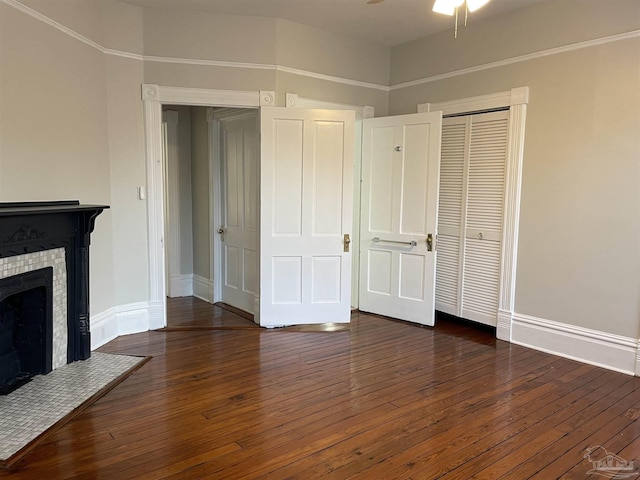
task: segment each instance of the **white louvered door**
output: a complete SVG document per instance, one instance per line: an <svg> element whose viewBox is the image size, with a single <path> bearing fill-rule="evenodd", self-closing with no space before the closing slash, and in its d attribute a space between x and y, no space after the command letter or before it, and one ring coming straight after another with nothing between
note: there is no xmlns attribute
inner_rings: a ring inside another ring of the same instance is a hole
<svg viewBox="0 0 640 480"><path fill-rule="evenodd" d="M509 117L509 111L503 111L444 119L443 124L440 187L438 254L436 273L436 309L448 313L493 326L497 325L497 310L499 286L505 176Z"/></svg>

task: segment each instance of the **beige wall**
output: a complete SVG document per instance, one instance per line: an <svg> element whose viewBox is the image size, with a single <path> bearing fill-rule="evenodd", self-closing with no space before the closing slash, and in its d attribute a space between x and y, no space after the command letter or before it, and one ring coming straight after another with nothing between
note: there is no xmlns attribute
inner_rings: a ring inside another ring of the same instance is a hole
<svg viewBox="0 0 640 480"><path fill-rule="evenodd" d="M192 107L191 112L191 126L192 180L193 238L193 274L211 280L210 236L211 228L209 219L210 211L209 163L208 124L206 116L206 107Z"/></svg>
<svg viewBox="0 0 640 480"><path fill-rule="evenodd" d="M140 107L140 90L139 85L142 81L142 66L139 61L115 57L105 57L108 98L106 108L108 119L110 182L110 199L106 202L111 205L112 226L103 233L98 222L97 234L108 233L112 236L113 248L111 261L114 269L113 285L115 305L125 305L130 303L143 302L148 299L148 255L146 226L146 201L138 199L138 187L146 186L146 173L144 157L144 142L143 113ZM94 308L95 313L102 311Z"/></svg>
<svg viewBox="0 0 640 480"><path fill-rule="evenodd" d="M391 86L404 82L533 53L570 44L627 32L639 29L640 2L636 0L550 0L482 20L475 20L472 13L467 27L460 26L457 40L453 35L453 28L392 48L391 63Z"/></svg>
<svg viewBox="0 0 640 480"><path fill-rule="evenodd" d="M177 127L177 168L178 176L177 180L179 197L169 201L176 201L179 214L180 256L179 261L180 270L176 274L193 274L193 235L192 214L193 210L192 203L192 152L191 107L187 106L170 105L164 107L163 111L172 111L176 113L178 118ZM171 180L167 179L167 183Z"/></svg>
<svg viewBox="0 0 640 480"><path fill-rule="evenodd" d="M370 88L313 78L276 70L276 65L361 82L386 85L389 77L389 48L373 46L342 36L283 20L215 14L208 12L176 12L172 10L146 9L144 15L144 54L158 58L145 61L145 82L168 86L239 90L268 90L278 92L278 105L284 105L284 97L287 92L334 102L373 105L386 113L387 92L383 89ZM209 64L212 62L233 62L245 64L248 68L241 68ZM191 64L157 60L170 58L191 59ZM248 64L257 64L265 68L255 68ZM201 60L206 64L193 64Z"/></svg>
<svg viewBox="0 0 640 480"><path fill-rule="evenodd" d="M3 201L77 199L84 203L100 203L112 206L97 219L91 247L91 313L99 313L115 306L148 300L148 270L146 226L146 203L137 198L137 187L145 184L143 129L140 93L143 69L140 61L105 55L98 50L5 4L0 4L0 73L0 197ZM141 9L116 2L83 2L71 0L63 2L34 1L24 3L55 21L62 22L93 41L138 53L142 48Z"/></svg>
<svg viewBox="0 0 640 480"><path fill-rule="evenodd" d="M387 85L389 80L389 65L390 49L369 44L350 38L338 35L289 21L279 19L277 23L276 39L277 57L277 64L284 66L319 73L378 84Z"/></svg>
<svg viewBox="0 0 640 480"><path fill-rule="evenodd" d="M515 309L518 313L635 338L640 334L640 117L640 39L634 38L591 47L391 91L390 111L395 114L415 111L417 103L443 101L508 90L513 87L530 86L530 96L526 128ZM607 3L616 10L605 16L602 2L549 2L526 9L532 18L541 19L528 27L518 19L522 12L514 12L490 22L493 32L480 23L461 32L459 41L493 46L482 61L492 61L565 42L585 41L585 33L593 37L624 32L640 26L640 2L615 1ZM445 58L426 47L431 43L428 39L395 48L392 53L392 77L397 81L415 80L423 76L467 67L478 63L457 50L464 47L438 34L431 39L453 58ZM580 22L564 22L569 6L580 10ZM534 29L546 19L544 35L534 35ZM520 24L521 32L513 29Z"/></svg>
<svg viewBox="0 0 640 480"><path fill-rule="evenodd" d="M111 177L109 157L108 118L105 107L107 103L106 72L104 58L101 53L1 3L0 8L0 56L2 60L0 94L0 200L11 201L76 199L86 203L109 204ZM91 262L91 307L93 311L100 311L114 305L113 246L111 234L114 216L112 211L107 211L96 220L96 234L92 237Z"/></svg>
<svg viewBox="0 0 640 480"><path fill-rule="evenodd" d="M144 47L146 55L188 59L243 62L275 65L276 59L276 19L217 14L203 11L181 11L174 9L155 9L151 8L144 11Z"/></svg>

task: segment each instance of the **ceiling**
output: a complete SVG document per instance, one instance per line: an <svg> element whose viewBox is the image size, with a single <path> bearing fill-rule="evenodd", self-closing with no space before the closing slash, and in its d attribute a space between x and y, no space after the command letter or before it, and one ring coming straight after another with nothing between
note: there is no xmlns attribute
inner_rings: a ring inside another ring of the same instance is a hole
<svg viewBox="0 0 640 480"><path fill-rule="evenodd" d="M432 12L433 0L385 0L376 4L367 4L365 0L122 0L127 3L146 7L206 11L227 14L272 17L284 19L385 46L394 46L433 33L453 27L453 18ZM488 5L470 15L470 20L498 14L524 6L547 0L492 0Z"/></svg>

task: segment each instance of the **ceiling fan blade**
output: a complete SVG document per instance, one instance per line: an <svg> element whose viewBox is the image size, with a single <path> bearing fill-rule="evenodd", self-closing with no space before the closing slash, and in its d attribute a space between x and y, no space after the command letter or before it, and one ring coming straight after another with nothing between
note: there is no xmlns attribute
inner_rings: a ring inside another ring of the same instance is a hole
<svg viewBox="0 0 640 480"><path fill-rule="evenodd" d="M369 0L365 3L370 4L377 4L382 2L386 0Z"/></svg>

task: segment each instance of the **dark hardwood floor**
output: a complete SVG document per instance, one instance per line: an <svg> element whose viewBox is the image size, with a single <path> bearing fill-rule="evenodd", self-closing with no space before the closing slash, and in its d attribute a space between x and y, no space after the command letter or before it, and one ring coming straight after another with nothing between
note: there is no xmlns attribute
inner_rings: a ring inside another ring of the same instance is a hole
<svg viewBox="0 0 640 480"><path fill-rule="evenodd" d="M635 378L495 340L491 332L441 318L433 329L354 312L350 328L332 332L259 329L227 311L190 299L169 305L169 326L195 327L172 331L155 331L120 337L100 349L104 352L154 356L150 361L17 463L12 472L0 472L0 478L27 479L373 479L568 479L605 478L586 474L593 466L583 458L586 447L600 445L628 460L640 458L640 378Z"/></svg>

